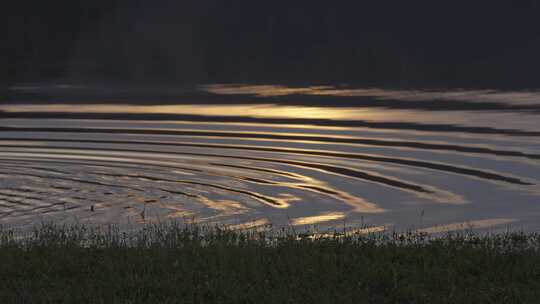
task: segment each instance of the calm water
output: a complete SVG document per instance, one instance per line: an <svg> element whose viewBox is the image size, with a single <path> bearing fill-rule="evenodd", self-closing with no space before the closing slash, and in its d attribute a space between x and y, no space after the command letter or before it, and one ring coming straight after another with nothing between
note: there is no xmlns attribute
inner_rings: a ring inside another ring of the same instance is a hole
<svg viewBox="0 0 540 304"><path fill-rule="evenodd" d="M194 219L199 222L224 223L244 228L267 224L304 226L314 224L321 228L365 225L390 229L421 228L428 232L447 231L471 225L479 229L502 230L511 227L533 231L540 231L540 91L453 90L439 91L369 89L338 86L294 87L267 85L212 85L198 87L197 91L213 97L209 102L192 102L179 91L169 92L167 102L122 104L112 102L115 92L102 96L103 87L86 94L91 102L68 103L62 99L89 88L64 85L36 85L10 87L13 93L32 97L23 102L6 100L0 107L0 224L26 226L40 221L110 223L133 225L151 221ZM221 97L228 102L213 102ZM47 96L46 103L39 96Z"/></svg>

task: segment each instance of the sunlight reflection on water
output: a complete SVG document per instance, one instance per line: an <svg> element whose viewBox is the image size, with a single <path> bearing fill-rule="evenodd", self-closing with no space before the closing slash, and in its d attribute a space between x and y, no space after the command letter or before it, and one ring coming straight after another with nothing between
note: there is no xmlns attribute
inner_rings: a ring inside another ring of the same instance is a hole
<svg viewBox="0 0 540 304"><path fill-rule="evenodd" d="M539 121L540 93L536 91L522 92L505 92L494 90L395 90L333 86L296 87L269 85L210 85L199 87L207 93L226 95L271 98L314 96L328 98L328 105L290 104L277 98L275 103L227 104L62 104L4 103L0 107L0 224L25 226L46 219L63 222L86 221L97 223L120 222L131 225L168 219L196 219L201 222L231 224L234 229L278 225L337 227L346 222L348 226L373 225L375 229L420 227L422 232L437 233L463 229L467 227L503 229L508 225L528 230L539 230L540 202L540 134ZM375 102L361 105L332 106L342 102L341 97L375 97ZM475 108L477 103L490 104L490 108ZM412 102L411 108L404 103L395 108L393 103ZM47 86L37 86L32 91L46 90ZM54 87L55 92L74 88ZM517 105L529 108L511 108Z"/></svg>

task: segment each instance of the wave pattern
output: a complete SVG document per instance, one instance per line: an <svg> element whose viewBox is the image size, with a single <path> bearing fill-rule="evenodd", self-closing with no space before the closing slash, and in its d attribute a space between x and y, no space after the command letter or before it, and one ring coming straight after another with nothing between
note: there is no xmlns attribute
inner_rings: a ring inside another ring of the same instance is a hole
<svg viewBox="0 0 540 304"><path fill-rule="evenodd" d="M540 136L537 112L524 114L521 109L502 113L462 111L459 122L454 121L459 111L452 109L444 119L434 123L430 110L405 110L401 113L378 107L371 108L368 116L354 108L336 117L330 108L317 114L317 118L295 117L281 105L265 106L266 114L231 115L215 113L215 106L207 105L192 106L173 113L133 112L126 105L124 112L106 113L98 110L82 113L74 105L48 111L42 106L32 111L31 105L9 105L0 111L0 224L25 226L41 221L136 224L171 219L230 224L236 227L250 227L268 224L305 226L312 224L327 227L368 225L407 228L422 226L424 230L469 221L487 223L512 223L521 229L539 230L540 208ZM488 118L495 114L506 119L495 123ZM528 97L527 103L533 108L536 101ZM466 93L459 94L460 102L465 102ZM383 119L385 111L393 111L389 118ZM406 119L412 112L417 120ZM304 105L305 112L314 110Z"/></svg>

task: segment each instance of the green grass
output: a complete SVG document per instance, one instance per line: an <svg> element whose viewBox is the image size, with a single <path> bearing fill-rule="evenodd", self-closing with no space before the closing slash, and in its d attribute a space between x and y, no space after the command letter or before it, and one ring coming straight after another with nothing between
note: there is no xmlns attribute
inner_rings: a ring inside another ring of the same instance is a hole
<svg viewBox="0 0 540 304"><path fill-rule="evenodd" d="M323 237L300 236L288 230L258 232L254 231L233 231L218 227L171 224L148 225L142 230L125 233L114 227L65 226L43 225L23 237L6 229L0 229L0 303L540 303L540 236L535 234L511 233L493 235L457 234L434 238L412 233L402 235L389 233L367 235L355 234L339 234Z"/></svg>

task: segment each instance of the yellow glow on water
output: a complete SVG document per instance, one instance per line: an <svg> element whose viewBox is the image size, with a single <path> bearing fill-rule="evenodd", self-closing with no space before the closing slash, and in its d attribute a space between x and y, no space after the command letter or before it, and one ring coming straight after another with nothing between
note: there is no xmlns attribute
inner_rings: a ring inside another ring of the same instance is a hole
<svg viewBox="0 0 540 304"><path fill-rule="evenodd" d="M165 217L169 219L174 219L191 218L196 216L196 214L192 211L184 209L183 207L176 204L162 204L162 207L168 209L170 213Z"/></svg>
<svg viewBox="0 0 540 304"><path fill-rule="evenodd" d="M291 220L291 224L294 225L307 225L319 223L332 221L337 220L344 219L346 215L342 212L333 212L329 213L326 213L314 216L296 218Z"/></svg>
<svg viewBox="0 0 540 304"><path fill-rule="evenodd" d="M418 229L418 232L429 233L440 233L454 231L471 229L478 229L494 227L494 226L507 225L512 223L517 222L517 219L505 218L500 218L496 219L490 219L480 220L465 222L454 223L443 225L436 226L420 229Z"/></svg>
<svg viewBox="0 0 540 304"><path fill-rule="evenodd" d="M260 219L252 221L251 221L235 225L231 225L227 227L230 229L235 230L249 229L261 227L269 225L271 223L266 219Z"/></svg>
<svg viewBox="0 0 540 304"><path fill-rule="evenodd" d="M389 224L389 225L376 226L363 228L356 229L350 230L352 231L347 231L347 234L354 234L358 235L358 234L362 235L366 234L379 233L387 231L390 226L393 226Z"/></svg>
<svg viewBox="0 0 540 304"><path fill-rule="evenodd" d="M77 113L145 114L157 114L190 115L226 117L246 117L266 119L303 119L307 120L314 119L378 122L422 123L427 124L447 124L467 126L498 127L500 121L504 121L508 128L528 130L537 130L537 118L534 114L520 113L520 119L515 119L515 113L481 111L427 111L364 107L325 107L295 106L268 104L240 105L137 105L95 104L71 105L61 104L39 105L17 105L7 104L0 106L0 111L17 113L32 112L49 113L54 112Z"/></svg>
<svg viewBox="0 0 540 304"><path fill-rule="evenodd" d="M393 226L393 224L385 224L387 225L373 226L363 228L353 229L346 229L344 234L338 231L335 233L315 233L311 238L315 239L318 238L342 238L346 236L359 235L366 235L386 232L389 228Z"/></svg>
<svg viewBox="0 0 540 304"><path fill-rule="evenodd" d="M133 114L165 114L188 115L221 116L247 116L261 118L284 118L307 119L347 119L361 117L365 118L378 114L383 116L383 113L379 109L340 108L315 107L303 106L282 106L270 104L248 105L127 105L105 104L69 105L62 104L53 104L49 105L0 105L0 111L21 113L30 112L51 113L56 112L79 113L100 113ZM388 114L384 114L387 118Z"/></svg>
<svg viewBox="0 0 540 304"><path fill-rule="evenodd" d="M246 213L248 210L248 208L240 203L240 202L229 200L221 200L213 201L209 199L205 198L200 200L206 207L226 213L228 215L232 215Z"/></svg>

